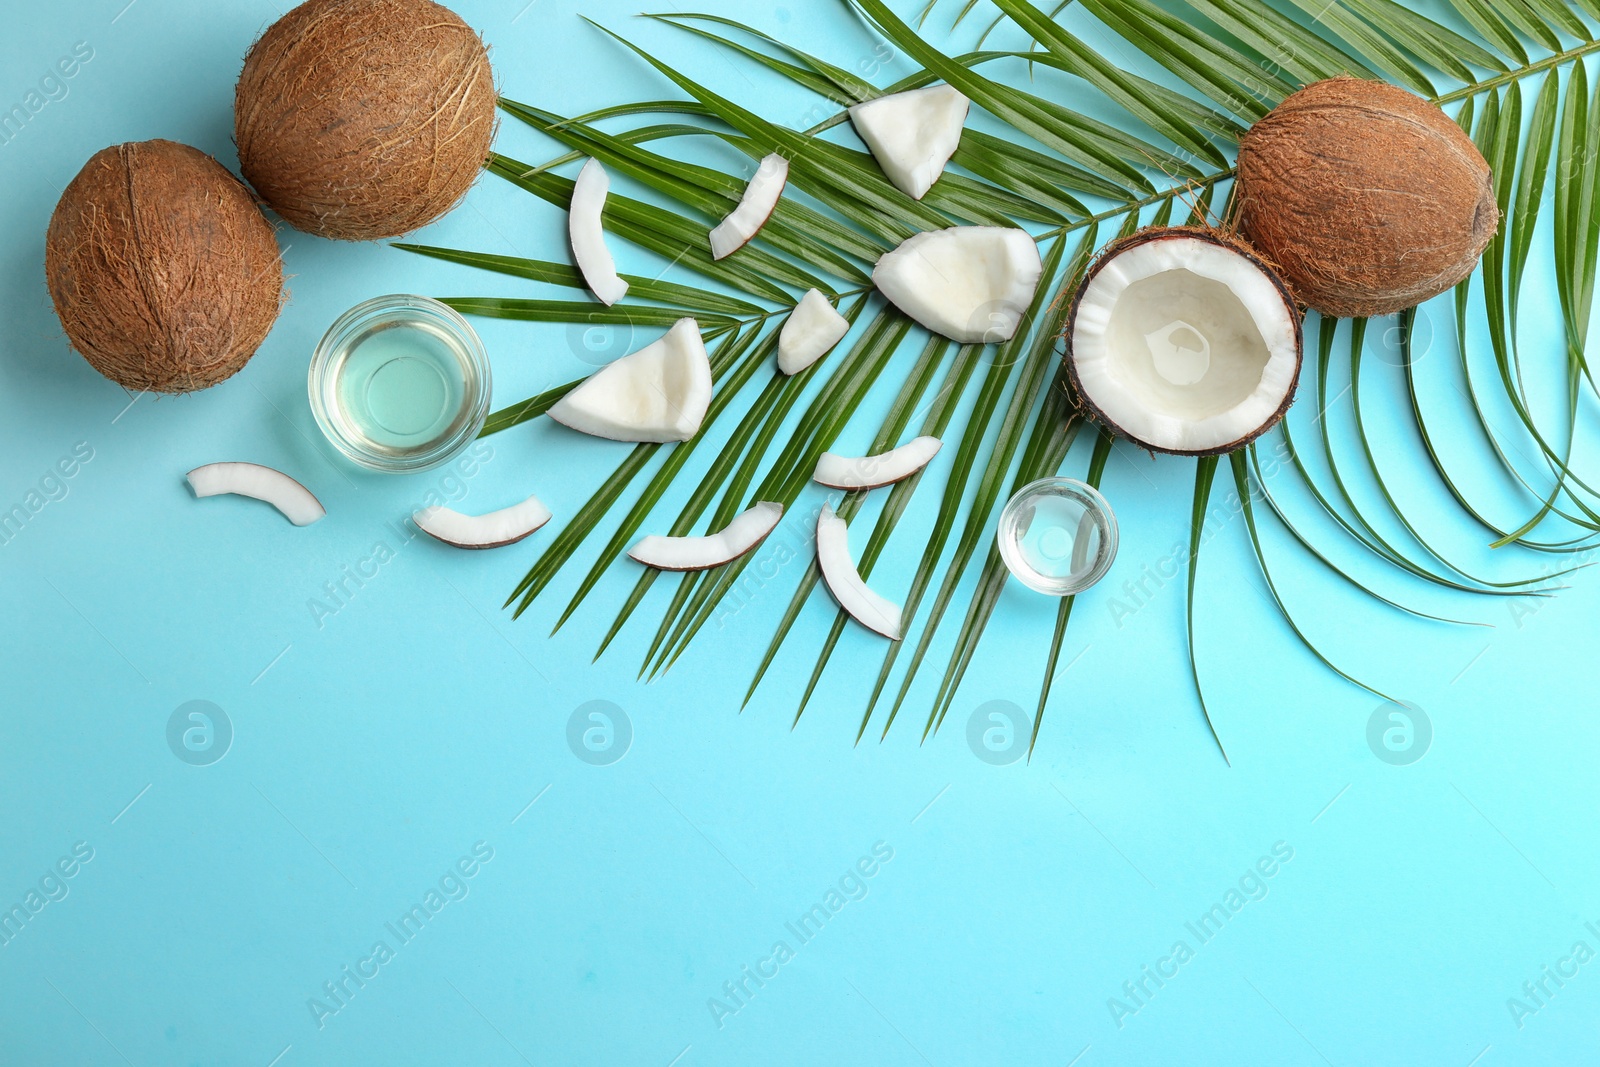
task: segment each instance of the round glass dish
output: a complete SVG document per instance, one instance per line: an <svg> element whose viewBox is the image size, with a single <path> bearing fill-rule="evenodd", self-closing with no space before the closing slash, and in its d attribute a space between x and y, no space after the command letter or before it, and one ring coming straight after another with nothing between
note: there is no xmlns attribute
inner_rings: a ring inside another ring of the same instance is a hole
<svg viewBox="0 0 1600 1067"><path fill-rule="evenodd" d="M465 319L450 307L428 297L401 294L377 297L353 307L334 322L316 348L310 366L308 386L312 413L325 436L346 457L372 470L394 473L424 471L449 461L470 444L482 430L490 408L491 372L487 354L479 337Z"/></svg>
<svg viewBox="0 0 1600 1067"><path fill-rule="evenodd" d="M1118 549L1118 526L1108 502L1097 490L1084 482L1065 478L1046 478L1026 485L1013 496L1001 514L997 536L999 552L1010 572L1027 586L1039 592L1057 596L1075 595L1096 584L1108 572Z"/></svg>

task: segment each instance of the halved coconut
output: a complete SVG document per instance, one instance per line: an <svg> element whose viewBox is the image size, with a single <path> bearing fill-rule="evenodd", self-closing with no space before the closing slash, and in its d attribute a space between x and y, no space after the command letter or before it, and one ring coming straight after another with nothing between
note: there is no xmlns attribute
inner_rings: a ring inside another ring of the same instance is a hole
<svg viewBox="0 0 1600 1067"><path fill-rule="evenodd" d="M599 160L591 158L582 169L575 183L569 209L569 234L575 261L587 285L596 298L608 306L616 304L627 294L629 286L617 273L612 254L607 246L602 223L604 209L609 193L609 177Z"/></svg>
<svg viewBox="0 0 1600 1067"><path fill-rule="evenodd" d="M851 324L818 289L811 289L804 296L786 321L779 338L779 370L786 375L793 375L808 368L834 348L849 332Z"/></svg>
<svg viewBox="0 0 1600 1067"><path fill-rule="evenodd" d="M842 609L864 626L896 642L901 638L901 608L870 589L861 577L849 549L847 523L835 514L831 506L825 504L819 514L816 539L817 561L825 582Z"/></svg>
<svg viewBox="0 0 1600 1067"><path fill-rule="evenodd" d="M846 457L827 452L820 457L812 480L829 487L852 491L876 489L899 482L923 469L940 451L943 443L937 438L922 436L889 452L864 457Z"/></svg>
<svg viewBox="0 0 1600 1067"><path fill-rule="evenodd" d="M653 535L645 537L629 550L629 555L646 566L669 571L697 571L719 566L741 557L754 549L776 528L784 512L782 504L761 502L739 515L720 532L701 537L672 537Z"/></svg>
<svg viewBox="0 0 1600 1067"><path fill-rule="evenodd" d="M189 472L187 478L197 499L220 495L239 495L271 504L296 526L306 526L321 520L326 513L319 500L301 483L280 471L254 463L238 462L225 462L205 465Z"/></svg>
<svg viewBox="0 0 1600 1067"><path fill-rule="evenodd" d="M1082 402L1109 428L1152 451L1184 455L1216 455L1236 450L1259 436L1282 419L1294 397L1303 351L1302 319L1288 287L1272 269L1236 238L1196 228L1151 228L1114 243L1105 250L1081 283L1069 314L1067 367Z"/></svg>
<svg viewBox="0 0 1600 1067"><path fill-rule="evenodd" d="M753 178L746 188L740 203L709 235L713 259L720 260L734 253L754 238L765 225L775 211L787 183L789 164L784 157L773 153L762 160Z"/></svg>
<svg viewBox="0 0 1600 1067"><path fill-rule="evenodd" d="M1019 228L967 226L920 233L880 258L873 275L874 284L894 305L928 330L961 343L999 343L1013 338L1039 284L1043 266L1034 238Z"/></svg>
<svg viewBox="0 0 1600 1067"><path fill-rule="evenodd" d="M506 546L519 542L538 530L550 521L551 511L536 497L530 497L519 504L481 516L469 516L441 506L426 507L414 513L413 522L420 530L439 541L463 549L481 550Z"/></svg>
<svg viewBox="0 0 1600 1067"><path fill-rule="evenodd" d="M970 106L968 98L952 86L939 85L886 96L850 107L851 121L892 183L915 199L921 200L940 177L959 145Z"/></svg>
<svg viewBox="0 0 1600 1067"><path fill-rule="evenodd" d="M690 440L698 433L712 399L713 385L709 359L696 320L684 317L660 340L601 369L555 404L548 413L552 419L578 431L622 442L666 442Z"/></svg>

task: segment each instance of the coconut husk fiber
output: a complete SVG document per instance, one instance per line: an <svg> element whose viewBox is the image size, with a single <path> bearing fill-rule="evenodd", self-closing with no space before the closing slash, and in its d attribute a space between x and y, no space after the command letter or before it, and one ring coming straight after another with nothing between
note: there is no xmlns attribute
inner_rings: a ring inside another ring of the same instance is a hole
<svg viewBox="0 0 1600 1067"><path fill-rule="evenodd" d="M46 277L54 307L73 348L105 376L132 390L180 393L206 388L235 375L260 347L278 315L283 299L284 274L274 231L246 186L214 159L193 147L163 140L115 145L94 155L66 189L52 216L46 240Z"/></svg>
<svg viewBox="0 0 1600 1067"><path fill-rule="evenodd" d="M1500 222L1489 166L1468 135L1435 105L1403 89L1380 82L1342 77L1312 84L1288 97L1243 137L1238 156L1239 221L1246 238L1280 268L1302 302L1323 313L1341 317L1373 316L1402 311L1449 289L1470 275Z"/></svg>
<svg viewBox="0 0 1600 1067"><path fill-rule="evenodd" d="M323 237L369 241L406 234L440 217L462 200L488 158L495 127L496 94L487 52L479 36L453 12L429 0L310 0L279 18L251 48L235 91L235 134L243 174L267 204L294 227Z"/></svg>

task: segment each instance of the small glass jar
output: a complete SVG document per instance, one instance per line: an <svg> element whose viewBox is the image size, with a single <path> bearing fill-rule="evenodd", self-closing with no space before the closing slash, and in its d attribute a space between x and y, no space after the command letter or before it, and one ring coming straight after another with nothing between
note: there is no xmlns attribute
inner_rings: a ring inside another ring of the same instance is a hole
<svg viewBox="0 0 1600 1067"><path fill-rule="evenodd" d="M365 301L341 315L328 330L313 355L308 382L311 408L321 431L340 452L360 465L381 472L402 473L426 470L450 461L479 435L490 412L491 371L484 345L467 321L451 307L425 296L389 295Z"/></svg>
<svg viewBox="0 0 1600 1067"><path fill-rule="evenodd" d="M1093 586L1108 573L1118 549L1118 528L1114 514L1104 497L1091 485L1072 479L1051 477L1027 484L1012 497L1001 514L997 536L999 552L1011 573L1031 589L1057 597L1075 595Z"/></svg>

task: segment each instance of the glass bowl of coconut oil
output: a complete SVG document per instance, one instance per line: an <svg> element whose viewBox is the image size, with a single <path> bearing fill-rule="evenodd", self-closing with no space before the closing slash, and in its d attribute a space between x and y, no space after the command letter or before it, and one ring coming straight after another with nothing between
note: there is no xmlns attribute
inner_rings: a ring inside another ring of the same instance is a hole
<svg viewBox="0 0 1600 1067"><path fill-rule="evenodd" d="M313 415L329 442L350 459L372 470L399 473L428 470L451 460L479 435L488 416L491 388L490 364L483 344L468 322L455 310L429 297L391 294L365 301L340 316L319 343L310 366L309 391Z"/></svg>
<svg viewBox="0 0 1600 1067"><path fill-rule="evenodd" d="M1039 592L1060 597L1078 594L1100 581L1110 569L1118 548L1118 526L1108 502L1095 488L1083 482L1066 478L1047 478L1027 484L1014 495L1001 514L997 536L999 552L1011 573L1027 586Z"/></svg>

